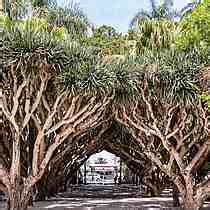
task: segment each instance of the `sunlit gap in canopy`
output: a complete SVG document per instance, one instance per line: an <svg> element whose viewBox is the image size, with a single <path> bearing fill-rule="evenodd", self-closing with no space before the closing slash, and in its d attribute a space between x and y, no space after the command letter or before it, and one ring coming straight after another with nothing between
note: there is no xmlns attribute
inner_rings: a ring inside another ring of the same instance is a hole
<svg viewBox="0 0 210 210"><path fill-rule="evenodd" d="M118 183L120 178L124 177L123 176L122 164L120 158L113 154L104 150L100 152L92 155L80 168L80 176L79 180L81 183L88 184L111 184Z"/></svg>

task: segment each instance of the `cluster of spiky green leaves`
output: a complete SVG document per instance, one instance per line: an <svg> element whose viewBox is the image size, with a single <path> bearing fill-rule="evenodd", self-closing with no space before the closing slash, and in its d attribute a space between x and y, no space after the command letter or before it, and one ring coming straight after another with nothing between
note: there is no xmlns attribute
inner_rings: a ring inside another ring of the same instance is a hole
<svg viewBox="0 0 210 210"><path fill-rule="evenodd" d="M65 53L67 59L62 72L59 76L61 84L62 84L63 88L69 91L73 94L80 94L85 93L93 95L99 93L107 93L112 86L112 75L107 70L105 66L97 55L94 54L92 48L86 48L82 46L78 43L74 43L66 42L65 49Z"/></svg>
<svg viewBox="0 0 210 210"><path fill-rule="evenodd" d="M150 90L151 94L169 102L169 103L178 102L178 103L193 104L197 103L201 90L199 90L199 83L196 79L196 75L202 67L210 62L210 51L200 51L199 49L195 49L188 53L184 52L180 52L179 50L173 49L171 50L166 50L158 52L148 51L142 55L138 57L138 62L143 66L149 65L146 69L142 71L143 75L143 79L147 78L146 79L150 85ZM159 91L159 94L156 92Z"/></svg>
<svg viewBox="0 0 210 210"><path fill-rule="evenodd" d="M198 71L204 64L209 62L207 54L203 55L196 51L189 53L180 53L179 51L167 50L167 51L155 53L151 52L140 56L135 60L130 58L123 60L117 59L117 58L110 62L105 63L98 57L90 53L86 61L88 62L79 62L78 65L68 68L66 72L61 76L64 86L72 92L77 94L84 91L89 94L106 93L115 92L115 103L128 103L132 100L137 100L141 97L141 93L138 88L140 86L144 87L146 80L149 85L149 91L152 96L158 100L166 101L172 103L197 104L201 91L199 89L199 83L195 80L195 76L198 72Z"/></svg>
<svg viewBox="0 0 210 210"><path fill-rule="evenodd" d="M108 66L109 71L112 72L113 76L113 87L115 94L115 102L118 103L129 103L129 102L138 98L138 90L137 85L138 87L139 71L141 69L137 69L137 68L136 64L132 58L126 57L125 60L113 60Z"/></svg>
<svg viewBox="0 0 210 210"><path fill-rule="evenodd" d="M177 24L174 22L166 19L156 20L150 19L148 20L142 20L133 30L129 32L130 39L136 40L137 43L136 48L137 54L145 53L144 52L145 50L150 49L154 51L159 51L163 49L167 49L173 46L174 41L176 36L178 32Z"/></svg>
<svg viewBox="0 0 210 210"><path fill-rule="evenodd" d="M116 62L112 64L104 62L103 58L99 58L98 54L94 54L93 47L84 47L78 42L72 39L68 36L64 39L60 39L47 31L46 27L42 27L31 19L17 24L11 24L10 27L5 27L3 33L3 39L1 51L3 53L5 66L10 66L11 64L20 65L25 69L27 69L34 73L35 68L30 68L33 66L43 62L47 62L57 67L59 71L57 72L58 84L60 85L60 89L67 90L73 94L80 94L84 93L89 94L104 94L112 92L114 88L120 84L125 86L125 82L129 83L132 81L128 75L129 68ZM121 68L121 76L119 70ZM4 68L7 70L10 68Z"/></svg>
<svg viewBox="0 0 210 210"><path fill-rule="evenodd" d="M202 65L209 62L209 55L207 51L204 52L199 50L188 53L181 52L174 49L163 51L149 51L145 50L137 59L121 59L117 58L113 60L111 55L110 58L111 62L107 62L105 58L99 56L91 46L83 46L77 41L68 36L61 39L54 34L48 32L48 27L40 20L27 20L27 21L9 24L9 27L4 27L2 48L5 62L8 65L20 62L24 65L32 65L33 62L47 62L55 65L58 70L57 76L59 85L62 90L67 90L73 94L81 94L85 93L90 95L100 94L115 93L115 100L125 102L131 99L135 100L141 94L138 91L138 85L143 85L146 78L150 86L151 94L156 95L157 87L160 83L160 97L165 100L176 101L182 101L186 103L195 103L199 92L195 82L194 76L198 68ZM154 73L154 68L149 68L153 71L148 71L148 66L158 66ZM34 68L29 68L32 72Z"/></svg>
<svg viewBox="0 0 210 210"><path fill-rule="evenodd" d="M45 18L50 26L53 27L65 28L65 29L70 36L75 39L80 39L87 36L88 32L88 30L91 30L91 25L87 17L83 12L78 6L79 5L75 4L70 7L63 8L59 7L53 8L48 9L42 16L42 18Z"/></svg>
<svg viewBox="0 0 210 210"><path fill-rule="evenodd" d="M11 65L9 64L21 62L26 64L28 62L32 65L31 61L36 62L42 61L45 59L53 60L54 55L57 48L58 47L59 37L52 33L48 33L47 28L45 24L42 20L36 19L28 19L27 21L21 22L11 22L10 24L6 24L2 31L3 35L1 51L6 65Z"/></svg>
<svg viewBox="0 0 210 210"><path fill-rule="evenodd" d="M46 26L48 26L48 31L54 30L53 31L58 34L68 33L68 35L73 37L74 39L78 39L87 35L92 26L89 21L87 17L77 4L72 2L68 6L64 7L57 7L57 0L20 0L14 1L6 0L5 3L6 6L5 13L9 19L14 20L25 20L29 18L35 18L44 19Z"/></svg>
<svg viewBox="0 0 210 210"><path fill-rule="evenodd" d="M128 59L124 61L120 60L117 58L114 59L110 57L111 61L107 61L103 58L94 53L94 48L88 47L90 48L83 47L76 43L74 45L70 44L66 44L68 50L70 61L68 65L66 65L65 69L60 76L60 78L64 88L68 90L74 94L80 94L85 93L89 95L95 95L99 94L105 95L111 93L115 95L115 100L119 102L125 102L130 100L134 98L137 94L137 84L136 80L137 78L136 73L134 70L135 63Z"/></svg>

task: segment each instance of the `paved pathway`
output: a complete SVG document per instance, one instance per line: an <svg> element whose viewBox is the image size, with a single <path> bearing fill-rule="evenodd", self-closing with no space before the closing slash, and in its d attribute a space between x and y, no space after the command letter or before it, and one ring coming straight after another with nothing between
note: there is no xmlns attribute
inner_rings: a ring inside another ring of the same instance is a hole
<svg viewBox="0 0 210 210"><path fill-rule="evenodd" d="M38 203L36 203L34 207L39 207L39 209L65 210L69 209L80 210L126 210L158 210L162 209L175 210L179 210L179 208L172 208L172 193L170 189L164 190L160 197L153 197L143 198L140 190L139 186L127 185L84 185L82 186L75 186L67 192L62 194L58 194L58 196L50 199L49 201ZM210 206L208 209L210 210Z"/></svg>
<svg viewBox="0 0 210 210"><path fill-rule="evenodd" d="M59 194L55 197L53 197L48 200L44 202L36 202L33 208L30 208L30 210L44 210L48 209L53 210L67 210L71 209L76 210L138 210L160 210L164 209L171 210L179 210L179 208L173 208L172 203L171 190L166 190L162 193L160 197L152 197L143 198L139 190L139 187L128 185L115 186L113 185L85 185L81 186L75 186L67 192L62 194ZM210 210L210 205L204 209Z"/></svg>

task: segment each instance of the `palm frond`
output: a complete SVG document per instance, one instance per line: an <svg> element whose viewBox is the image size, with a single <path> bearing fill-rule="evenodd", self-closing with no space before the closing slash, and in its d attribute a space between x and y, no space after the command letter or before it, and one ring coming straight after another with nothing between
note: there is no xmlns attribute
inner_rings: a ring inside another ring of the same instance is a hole
<svg viewBox="0 0 210 210"><path fill-rule="evenodd" d="M197 5L198 7L199 1L198 2L196 1L192 2L191 2L184 6L179 12L179 17L181 17L181 18L188 14L194 9L196 8Z"/></svg>

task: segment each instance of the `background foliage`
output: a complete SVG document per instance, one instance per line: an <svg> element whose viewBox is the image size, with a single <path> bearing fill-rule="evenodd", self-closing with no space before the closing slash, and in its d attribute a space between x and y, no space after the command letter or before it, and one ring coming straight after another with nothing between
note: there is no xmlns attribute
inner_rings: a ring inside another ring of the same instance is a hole
<svg viewBox="0 0 210 210"><path fill-rule="evenodd" d="M188 49L193 47L194 45L199 46L203 48L208 47L210 46L210 0L204 0L203 3L199 4L192 12L186 14L182 19L179 24L181 31L177 37L176 42L177 46L181 49Z"/></svg>

